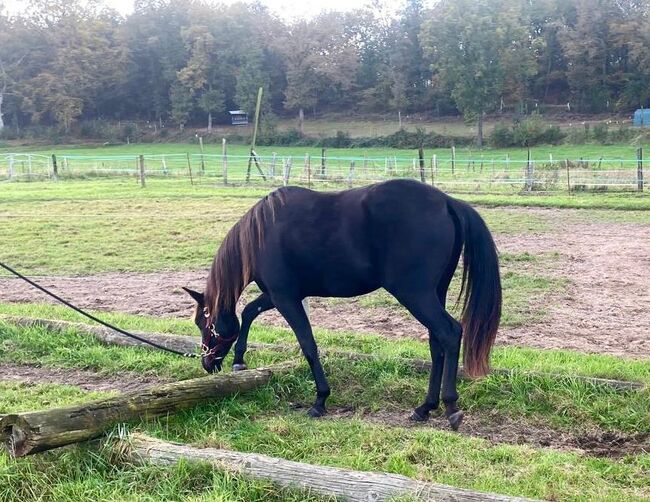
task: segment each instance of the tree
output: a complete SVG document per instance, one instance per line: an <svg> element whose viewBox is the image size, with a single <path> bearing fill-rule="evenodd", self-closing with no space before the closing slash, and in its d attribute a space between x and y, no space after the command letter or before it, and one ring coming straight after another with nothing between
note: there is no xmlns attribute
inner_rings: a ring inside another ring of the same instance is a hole
<svg viewBox="0 0 650 502"><path fill-rule="evenodd" d="M24 105L35 122L55 122L68 132L73 122L85 111L96 116L100 115L99 107L103 99L122 82L124 49L115 33L117 20L113 11L95 11L95 4L82 5L74 0L32 0L29 5L33 14L23 20L29 32L31 47L26 59L28 77L21 83L18 89L24 101Z"/></svg>
<svg viewBox="0 0 650 502"><path fill-rule="evenodd" d="M225 111L224 93L220 88L220 76L224 73L218 57L215 39L206 26L192 26L183 30L182 35L190 54L186 66L177 73L179 83L189 91L190 96L196 99L197 106L208 116L208 132L212 131L213 114Z"/></svg>
<svg viewBox="0 0 650 502"><path fill-rule="evenodd" d="M286 39L280 41L280 49L285 59L287 83L285 94L285 107L290 110L299 110L299 129L303 132L304 108L315 108L319 101L319 95L329 90L342 92L350 90L353 86L358 62L357 48L346 35L345 30L346 23L345 16L338 13L326 13L318 16L312 21L299 20L290 26Z"/></svg>
<svg viewBox="0 0 650 502"><path fill-rule="evenodd" d="M477 145L483 146L483 120L485 113L495 109L503 93L505 81L515 82L524 80L535 68L527 63L532 55L530 47L521 46L521 40L527 40L528 36L517 10L502 8L506 0L444 0L430 14L430 18L423 28L422 37L426 52L442 85L449 89L454 101L466 120L477 120Z"/></svg>

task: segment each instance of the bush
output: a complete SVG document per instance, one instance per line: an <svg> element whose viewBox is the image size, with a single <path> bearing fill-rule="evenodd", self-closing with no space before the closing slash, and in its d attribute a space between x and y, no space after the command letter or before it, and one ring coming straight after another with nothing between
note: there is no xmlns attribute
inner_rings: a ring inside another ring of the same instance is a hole
<svg viewBox="0 0 650 502"><path fill-rule="evenodd" d="M499 148L503 148L510 147L514 145L514 137L513 133L512 128L502 123L498 123L491 132L489 136L488 141L491 146Z"/></svg>
<svg viewBox="0 0 650 502"><path fill-rule="evenodd" d="M609 135L608 132L608 125L605 123L599 123L594 126L592 132L593 139L597 142L601 144L607 144Z"/></svg>
<svg viewBox="0 0 650 502"><path fill-rule="evenodd" d="M584 144L586 141L585 130L581 127L574 127L576 126L570 128L566 138L567 143L578 145L579 144Z"/></svg>
<svg viewBox="0 0 650 502"><path fill-rule="evenodd" d="M317 146L333 148L348 148L352 145L352 141L350 137L349 133L338 130L335 137L324 138L318 142Z"/></svg>
<svg viewBox="0 0 650 502"><path fill-rule="evenodd" d="M489 140L490 144L495 147L528 147L540 144L559 144L565 137L565 135L558 126L545 124L538 116L535 115L510 127L504 124L497 124L490 135Z"/></svg>
<svg viewBox="0 0 650 502"><path fill-rule="evenodd" d="M566 138L566 134L561 130L559 126L553 125L549 125L543 133L541 137L541 143L547 144L551 144L555 145L559 144Z"/></svg>

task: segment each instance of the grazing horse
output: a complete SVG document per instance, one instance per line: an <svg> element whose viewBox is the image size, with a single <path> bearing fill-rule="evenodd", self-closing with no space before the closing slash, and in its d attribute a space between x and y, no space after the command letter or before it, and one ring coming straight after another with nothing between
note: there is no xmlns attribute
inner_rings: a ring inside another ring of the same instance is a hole
<svg viewBox="0 0 650 502"><path fill-rule="evenodd" d="M483 376L489 371L489 356L499 324L502 299L497 250L486 224L473 208L425 184L409 180L393 180L364 187L334 193L318 192L298 187L283 187L269 194L252 207L227 234L214 259L203 294L186 289L198 304L194 321L202 332L203 351L202 364L207 372L219 371L225 356L236 341L233 370L245 369L244 356L250 325L260 313L275 308L282 314L294 332L315 380L317 397L308 415L318 417L326 413L325 401L331 392L319 358L311 326L301 300L307 297L352 297L383 288L393 295L428 331L432 366L426 399L411 415L412 420L425 421L442 398L451 427L456 431L464 415L457 407L457 370L462 336L464 372L471 377ZM461 324L445 310L448 289L462 253L463 257L462 294L464 298ZM235 310L236 304L245 287L254 280L263 293L243 309L241 328Z"/></svg>

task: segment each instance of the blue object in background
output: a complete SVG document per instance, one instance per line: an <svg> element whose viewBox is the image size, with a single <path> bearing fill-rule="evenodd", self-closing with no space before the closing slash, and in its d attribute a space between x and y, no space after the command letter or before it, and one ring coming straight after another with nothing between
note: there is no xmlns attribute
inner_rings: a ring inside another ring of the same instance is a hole
<svg viewBox="0 0 650 502"><path fill-rule="evenodd" d="M633 120L633 126L650 126L650 109L645 109L641 109L637 109L634 113Z"/></svg>

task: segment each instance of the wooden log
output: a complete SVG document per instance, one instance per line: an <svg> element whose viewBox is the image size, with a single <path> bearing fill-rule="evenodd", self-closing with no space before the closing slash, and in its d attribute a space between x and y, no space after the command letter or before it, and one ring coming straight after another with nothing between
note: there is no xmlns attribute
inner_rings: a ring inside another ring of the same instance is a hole
<svg viewBox="0 0 650 502"><path fill-rule="evenodd" d="M207 400L229 396L259 387L267 383L275 371L283 371L298 364L294 361L272 368L266 368L214 375L156 386L146 390L140 390L105 399L68 407L6 415L0 419L0 438L11 455L19 457L99 437L107 430L119 423L144 418L153 418L194 406Z"/></svg>
<svg viewBox="0 0 650 502"><path fill-rule="evenodd" d="M60 330L73 329L79 332L89 334L106 344L150 348L147 344L124 336L104 327L64 321L7 316L0 316L0 319L12 324L24 327L38 326L53 330ZM504 376L521 375L542 378L553 378L570 379L596 385L607 386L619 391L639 390L646 387L645 383L634 381L626 381L576 375L506 369L500 368L492 368L491 373ZM133 331L139 336L170 348L184 352L190 352L197 351L201 345L198 337ZM318 350L322 355L341 357L353 360L381 360L383 356L345 351L337 349L322 348ZM423 359L392 357L391 360L403 364L415 371L426 373L431 370L431 361ZM247 345L250 350L270 350L282 352L299 352L298 346L252 342ZM464 378L462 366L459 370L459 377Z"/></svg>
<svg viewBox="0 0 650 502"><path fill-rule="evenodd" d="M136 462L147 462L163 466L173 465L182 460L206 462L221 470L262 480L270 481L284 488L307 490L311 492L354 502L383 501L401 497L417 500L452 501L479 501L498 502L524 501L528 499L471 491L450 486L412 479L402 475L379 472L367 472L302 463L255 453L245 453L213 448L199 448L163 441L140 434L132 434L126 441L125 448Z"/></svg>

